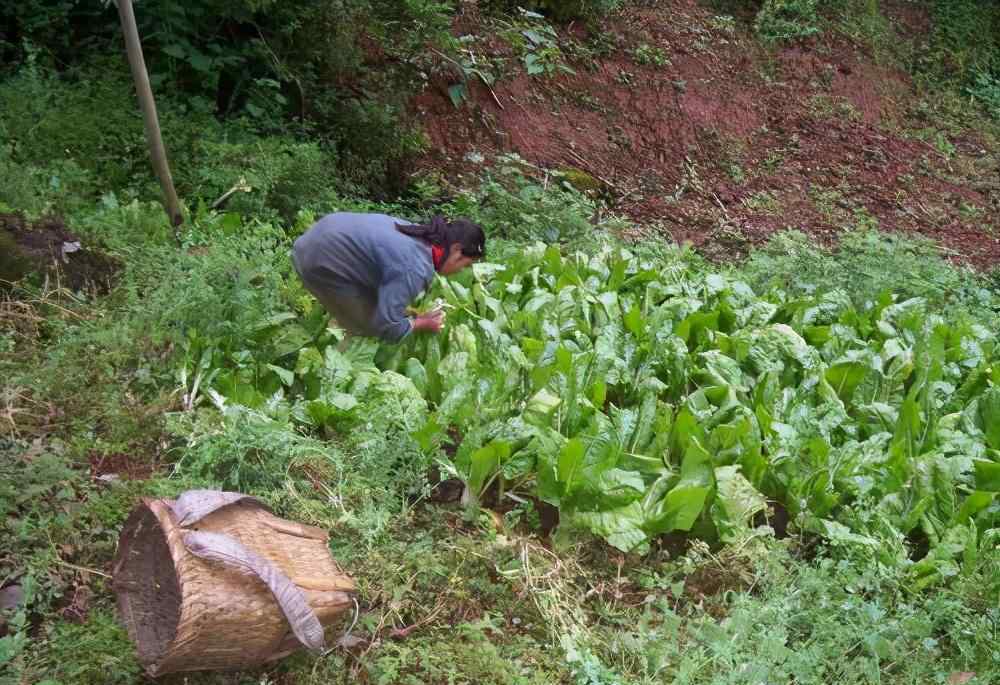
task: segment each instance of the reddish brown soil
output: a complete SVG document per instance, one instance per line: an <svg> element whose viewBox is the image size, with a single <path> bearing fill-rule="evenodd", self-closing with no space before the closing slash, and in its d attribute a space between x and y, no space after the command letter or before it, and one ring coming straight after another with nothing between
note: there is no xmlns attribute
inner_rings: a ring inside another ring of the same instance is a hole
<svg viewBox="0 0 1000 685"><path fill-rule="evenodd" d="M97 479L103 476L116 476L125 480L144 480L149 478L155 470L155 466L145 458L124 453L100 453L95 451L90 453L88 457L92 478Z"/></svg>
<svg viewBox="0 0 1000 685"><path fill-rule="evenodd" d="M490 89L475 82L471 102L457 109L447 97L447 75L413 101L413 112L420 117L433 149L420 166L448 170L455 176L475 170L465 156L472 151L485 155L487 165L496 153L513 152L544 168L579 168L602 182L613 206L641 224L658 225L677 242L689 241L714 257L739 256L784 228L802 229L828 245L848 226L877 224L882 230L921 234L939 242L953 259L988 269L1000 262L1000 151L992 137L976 132L935 132L919 113L920 97L910 77L900 69L881 65L866 50L842 37L825 36L810 43L768 53L737 27L735 34L713 20L713 12L694 0L672 0L655 9L633 9L606 21L602 28L615 47L604 57L572 62L577 74L546 78L529 77L519 70ZM907 2L883 2L907 38L927 31L927 16ZM637 64L631 54L642 43L659 48L670 62L661 66ZM493 40L487 52L517 60L501 41ZM464 33L477 18L466 12L456 30ZM583 29L571 26L566 35L587 38Z"/></svg>
<svg viewBox="0 0 1000 685"><path fill-rule="evenodd" d="M32 223L19 214L0 214L0 238L9 237L19 255L26 263L30 271L45 272L58 284L76 291L91 290L104 294L113 286L121 266L117 260L89 247L67 228L60 218L52 216L44 217ZM7 278L14 278L22 274L15 274ZM0 274L1 280L7 274ZM7 243L0 241L0 245Z"/></svg>

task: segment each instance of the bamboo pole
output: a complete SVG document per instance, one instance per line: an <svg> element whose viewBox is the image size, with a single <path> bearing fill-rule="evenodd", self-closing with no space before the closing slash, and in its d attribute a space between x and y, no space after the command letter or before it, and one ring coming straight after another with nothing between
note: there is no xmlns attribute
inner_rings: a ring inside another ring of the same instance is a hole
<svg viewBox="0 0 1000 685"><path fill-rule="evenodd" d="M171 174L158 120L156 107L145 63L136 23L132 0L116 0L124 35L127 54L136 89L138 99L143 114L145 131L153 167L158 177L164 196L164 206L171 224L176 229L183 221L183 217Z"/></svg>

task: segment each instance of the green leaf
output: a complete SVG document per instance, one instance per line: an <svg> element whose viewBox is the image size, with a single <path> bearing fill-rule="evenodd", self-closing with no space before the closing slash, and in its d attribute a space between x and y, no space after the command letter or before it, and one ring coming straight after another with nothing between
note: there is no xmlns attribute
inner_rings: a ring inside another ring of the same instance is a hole
<svg viewBox="0 0 1000 685"><path fill-rule="evenodd" d="M444 433L443 427L439 425L435 417L430 417L424 425L419 429L410 434L417 443L423 452L430 452L443 437Z"/></svg>
<svg viewBox="0 0 1000 685"><path fill-rule="evenodd" d="M487 282L508 270L507 265L487 262L475 262L471 268L475 279L483 282Z"/></svg>
<svg viewBox="0 0 1000 685"><path fill-rule="evenodd" d="M560 345L555 351L556 363L558 369L567 379L568 383L575 385L573 375L573 356L571 351L564 346Z"/></svg>
<svg viewBox="0 0 1000 685"><path fill-rule="evenodd" d="M636 430L638 417L638 412L633 408L628 408L620 409L611 405L611 416L614 428L614 433L613 438L618 446L623 450L628 450L630 441Z"/></svg>
<svg viewBox="0 0 1000 685"><path fill-rule="evenodd" d="M293 371L271 364L266 364L267 368L277 374L283 385L290 386L294 383L295 375Z"/></svg>
<svg viewBox="0 0 1000 685"><path fill-rule="evenodd" d="M570 519L575 524L584 526L616 548L624 552L641 552L645 547L648 541L647 536L642 527L644 518L644 513L639 501L634 501L622 507L607 511L575 512Z"/></svg>
<svg viewBox="0 0 1000 685"><path fill-rule="evenodd" d="M543 388L539 391L528 401L523 413L525 421L532 424L542 426L550 426L556 412L562 403L562 400Z"/></svg>
<svg viewBox="0 0 1000 685"><path fill-rule="evenodd" d="M537 489L538 497L543 501L556 506L560 505L563 488L557 476L558 461L566 440L561 434L549 428L540 428L523 451L535 455L538 466Z"/></svg>
<svg viewBox="0 0 1000 685"><path fill-rule="evenodd" d="M561 451L558 462L557 478L562 486L562 492L563 496L569 495L574 489L583 464L583 459L586 451L583 442L575 438L568 441Z"/></svg>
<svg viewBox="0 0 1000 685"><path fill-rule="evenodd" d="M627 312L624 318L624 322L626 327L636 338L640 338L644 331L644 322L641 309L637 303Z"/></svg>
<svg viewBox="0 0 1000 685"><path fill-rule="evenodd" d="M298 318L296 314L292 312L279 312L266 317L254 326L255 332L276 328Z"/></svg>
<svg viewBox="0 0 1000 685"><path fill-rule="evenodd" d="M810 346L796 331L786 324L774 324L755 331L743 331L740 335L749 336L750 344L748 358L758 372L777 371L788 385L796 382L803 372L808 372L818 368L822 361L818 351Z"/></svg>
<svg viewBox="0 0 1000 685"><path fill-rule="evenodd" d="M504 478L508 480L512 480L528 476L537 470L537 460L534 454L527 450L520 450L512 454L510 458L504 461L501 465L501 472Z"/></svg>
<svg viewBox="0 0 1000 685"><path fill-rule="evenodd" d="M510 444L505 442L491 442L491 443L475 451L471 457L468 485L470 491L478 498L487 482L499 469L502 461L510 456Z"/></svg>
<svg viewBox="0 0 1000 685"><path fill-rule="evenodd" d="M210 72L213 66L213 60L202 53L192 49L189 53L187 61L194 69L204 74Z"/></svg>
<svg viewBox="0 0 1000 685"><path fill-rule="evenodd" d="M978 414L982 429L985 433L987 445L992 449L1000 450L1000 387L992 387L980 396L978 402Z"/></svg>
<svg viewBox="0 0 1000 685"><path fill-rule="evenodd" d="M365 397L370 406L391 407L393 414L393 420L399 425L403 425L411 428L424 422L427 412L427 404L425 399L411 379L406 376L390 370L386 370L376 375L369 395L360 395Z"/></svg>
<svg viewBox="0 0 1000 685"><path fill-rule="evenodd" d="M452 327L449 334L450 350L465 352L468 356L469 363L475 362L478 358L478 343L475 335L470 327L464 323Z"/></svg>
<svg viewBox="0 0 1000 685"><path fill-rule="evenodd" d="M603 380L598 380L591 386L590 395L591 402L599 410L603 408L606 400L607 392L607 386Z"/></svg>
<svg viewBox="0 0 1000 685"><path fill-rule="evenodd" d="M302 326L298 324L287 325L282 327L279 334L272 344L274 349L274 359L279 359L282 357L298 352L311 343L313 339L312 335Z"/></svg>
<svg viewBox="0 0 1000 685"><path fill-rule="evenodd" d="M475 412L476 408L470 401L475 396L475 387L471 380L464 380L451 388L438 407L438 414L444 420L450 423L460 423L467 417Z"/></svg>
<svg viewBox="0 0 1000 685"><path fill-rule="evenodd" d="M547 42L546 38L536 31L530 29L522 30L522 35L524 35L533 45L537 46L543 44Z"/></svg>
<svg viewBox="0 0 1000 685"><path fill-rule="evenodd" d="M311 400L296 405L292 413L296 420L304 424L316 426L321 426L325 424L326 419L331 413L329 406L321 400Z"/></svg>
<svg viewBox="0 0 1000 685"><path fill-rule="evenodd" d="M696 442L704 439L703 431L697 420L688 408L684 406L676 417L671 429L670 446L670 456L678 463L687 452L692 442Z"/></svg>
<svg viewBox="0 0 1000 685"><path fill-rule="evenodd" d="M354 367L349 359L342 353L336 350L333 346L328 346L325 351L323 368L325 377L333 386L340 386L352 376Z"/></svg>
<svg viewBox="0 0 1000 685"><path fill-rule="evenodd" d="M647 522L646 529L654 533L661 533L673 530L689 531L703 510L715 485L711 457L695 438L691 438L682 463L680 479L666 494L660 504Z"/></svg>
<svg viewBox="0 0 1000 685"><path fill-rule="evenodd" d="M994 492L1000 492L1000 463L996 462L981 460L974 460L976 490Z"/></svg>
<svg viewBox="0 0 1000 685"><path fill-rule="evenodd" d="M427 395L428 381L428 376L424 367L419 360L411 357L406 360L404 370L406 375L413 383L419 392L423 395Z"/></svg>
<svg viewBox="0 0 1000 685"><path fill-rule="evenodd" d="M719 311L697 312L688 316L678 325L676 334L689 348L693 348L704 342L708 332L718 330L719 324Z"/></svg>
<svg viewBox="0 0 1000 685"><path fill-rule="evenodd" d="M807 519L805 527L809 530L825 537L832 542L853 545L861 545L869 547L879 547L879 542L871 537L855 533L845 525L836 521L814 518Z"/></svg>
<svg viewBox="0 0 1000 685"><path fill-rule="evenodd" d="M536 75L544 73L545 69L544 65L535 53L530 53L523 57L526 68L526 70L529 75Z"/></svg>
<svg viewBox="0 0 1000 685"><path fill-rule="evenodd" d="M428 341L427 346L427 351L424 363L424 367L427 373L426 395L429 401L434 403L441 402L443 390L441 375L438 370L441 362L441 344L439 336L431 336Z"/></svg>
<svg viewBox="0 0 1000 685"><path fill-rule="evenodd" d="M333 392L323 398L327 402L333 407L343 412L349 412L359 405L358 399L353 395L341 392Z"/></svg>
<svg viewBox="0 0 1000 685"><path fill-rule="evenodd" d="M656 391L649 390L644 393L641 400L635 428L626 448L630 452L644 452L651 441L656 422L658 402Z"/></svg>
<svg viewBox="0 0 1000 685"><path fill-rule="evenodd" d="M863 381L869 370L863 363L852 361L838 363L829 367L824 375L826 379L836 392L838 396L845 404L849 404L857 387Z"/></svg>
<svg viewBox="0 0 1000 685"><path fill-rule="evenodd" d="M723 466L715 469L715 477L717 485L717 495L712 505L712 517L722 542L737 543L746 536L750 529L750 522L755 515L766 508L766 498L741 474L738 466Z"/></svg>
<svg viewBox="0 0 1000 685"><path fill-rule="evenodd" d="M179 59L184 59L187 53L183 44L171 43L162 47L162 52L172 57Z"/></svg>
<svg viewBox="0 0 1000 685"><path fill-rule="evenodd" d="M231 235L237 232L242 226L242 215L236 212L227 212L220 217L220 227L225 235Z"/></svg>
<svg viewBox="0 0 1000 685"><path fill-rule="evenodd" d="M913 461L920 452L921 434L923 425L918 398L921 389L919 384L914 384L911 388L901 407L893 439L890 445L889 475L893 477L889 485L892 490L900 488L906 480L913 467Z"/></svg>
<svg viewBox="0 0 1000 685"><path fill-rule="evenodd" d="M986 492L977 490L971 493L964 501L960 509L952 521L953 524L963 524L978 513L992 504L996 496L996 492Z"/></svg>
<svg viewBox="0 0 1000 685"><path fill-rule="evenodd" d="M296 375L304 376L308 374L319 370L323 368L324 362L322 354L314 346L300 350L295 367Z"/></svg>
<svg viewBox="0 0 1000 685"><path fill-rule="evenodd" d="M448 87L448 94L453 104L456 108L461 106L464 101L468 98L468 90L465 83L456 83Z"/></svg>
<svg viewBox="0 0 1000 685"><path fill-rule="evenodd" d="M629 265L629 260L619 253L613 260L610 276L606 285L607 290L616 292L620 290L625 282L627 272Z"/></svg>
<svg viewBox="0 0 1000 685"><path fill-rule="evenodd" d="M585 482L581 494L586 496L586 501L579 506L589 510L603 510L619 507L641 498L646 489L645 480L638 472L614 468L601 473L598 477Z"/></svg>

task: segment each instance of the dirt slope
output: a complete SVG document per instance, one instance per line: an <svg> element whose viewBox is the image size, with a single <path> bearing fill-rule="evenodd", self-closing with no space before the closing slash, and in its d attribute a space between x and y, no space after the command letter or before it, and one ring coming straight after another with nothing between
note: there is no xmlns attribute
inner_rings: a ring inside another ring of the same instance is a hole
<svg viewBox="0 0 1000 685"><path fill-rule="evenodd" d="M776 231L796 227L829 244L845 226L865 225L921 234L938 241L951 258L989 269L1000 261L1000 151L993 136L974 130L935 131L910 76L900 69L878 63L868 49L841 36L826 35L807 44L768 51L753 42L742 24L720 20L697 0L667 0L652 8L628 10L604 22L605 43L612 46L602 57L572 61L576 74L539 78L520 73L489 88L472 83L472 101L457 109L447 95L447 77L427 90L412 103L435 150L422 163L428 167L472 171L466 154L477 151L489 161L497 152L514 152L545 168L578 168L599 179L615 207L645 224L658 224L677 241L689 241L716 257L738 256ZM927 31L927 18L900 0L880 3L893 19L899 39L912 39ZM479 21L473 3L455 28L465 34ZM515 59L508 44L491 40L492 56ZM634 49L645 44L659 63L639 64ZM564 36L587 40L585 29L569 26Z"/></svg>

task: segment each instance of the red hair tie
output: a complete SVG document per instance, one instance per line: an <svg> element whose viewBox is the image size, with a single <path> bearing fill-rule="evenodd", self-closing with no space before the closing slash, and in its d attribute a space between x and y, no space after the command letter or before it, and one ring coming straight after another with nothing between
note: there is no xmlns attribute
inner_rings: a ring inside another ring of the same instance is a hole
<svg viewBox="0 0 1000 685"><path fill-rule="evenodd" d="M433 245L431 247L433 264L436 271L440 269L443 263L445 256L445 249L443 246Z"/></svg>

